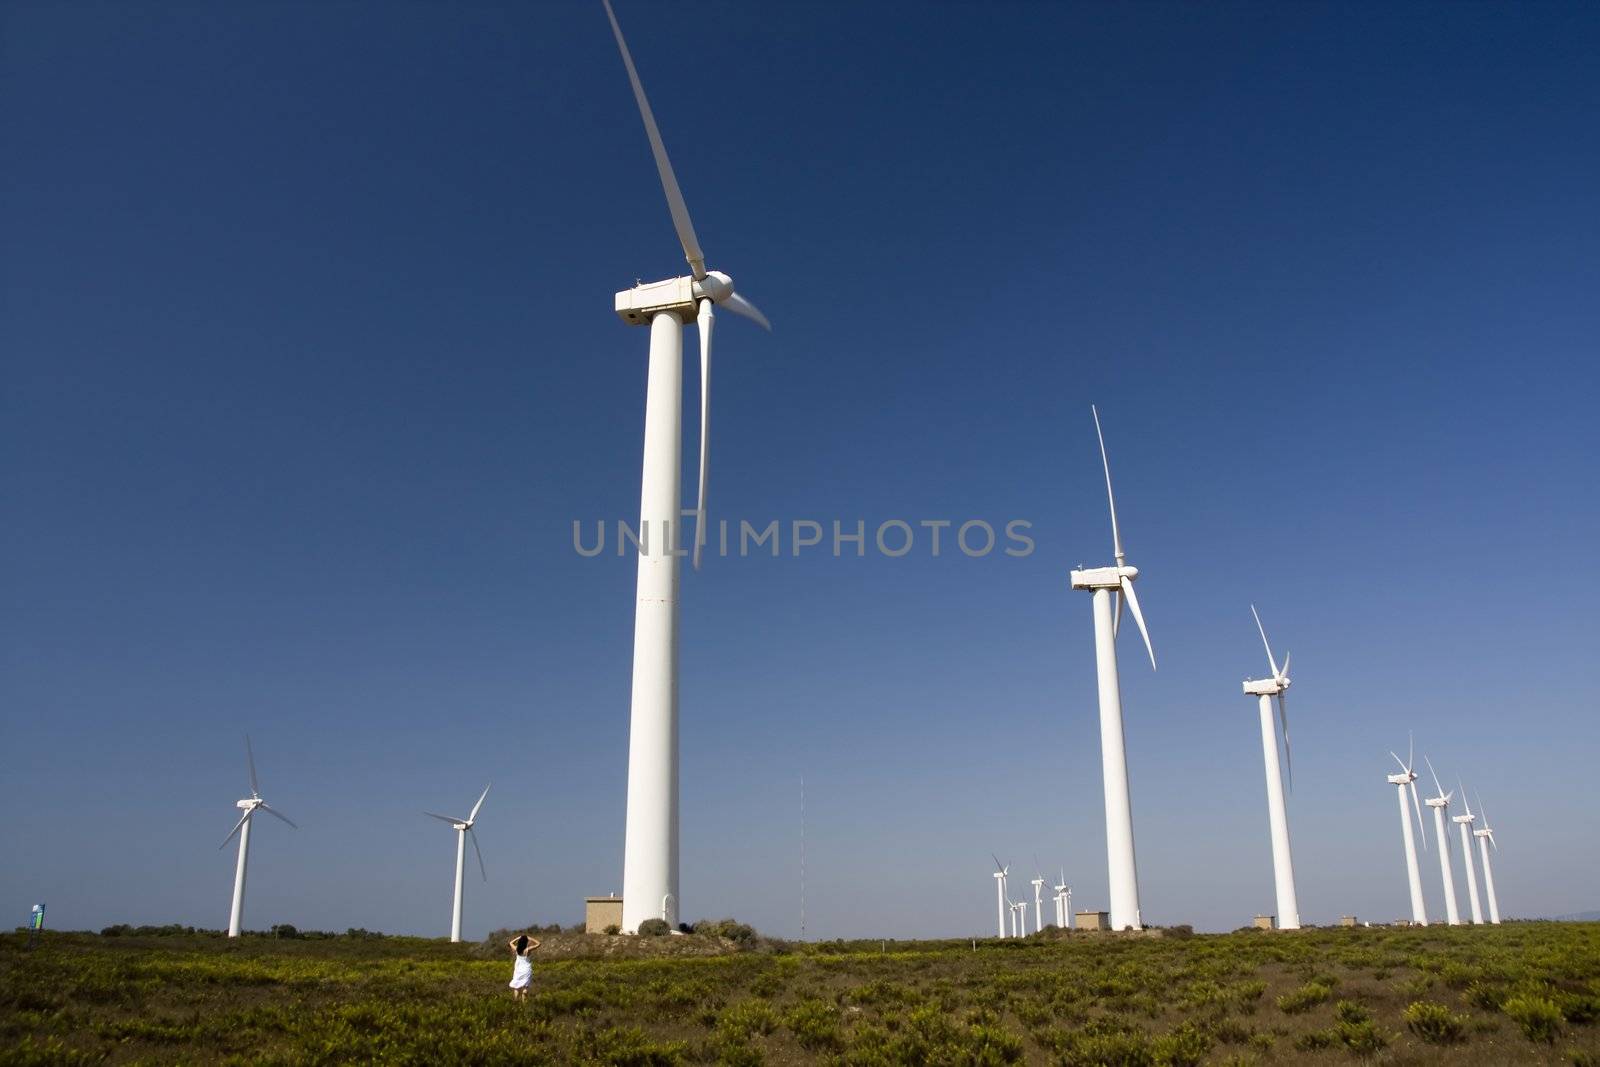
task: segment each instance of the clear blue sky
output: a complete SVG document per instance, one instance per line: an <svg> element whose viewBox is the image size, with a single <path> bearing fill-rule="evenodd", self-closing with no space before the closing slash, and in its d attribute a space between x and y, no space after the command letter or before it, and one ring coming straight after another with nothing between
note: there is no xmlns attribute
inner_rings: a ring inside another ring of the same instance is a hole
<svg viewBox="0 0 1600 1067"><path fill-rule="evenodd" d="M682 614L683 908L687 918L732 914L780 935L798 930L799 779L805 775L809 935L959 935L992 930L991 850L1027 869L1065 865L1079 906L1105 906L1105 863L1090 605L1066 586L1070 566L1109 562L1110 543L1089 402L1104 415L1127 544L1161 665L1153 675L1125 632L1122 671L1144 915L1229 929L1273 905L1259 735L1239 680L1265 671L1248 604L1295 659L1293 829L1303 915L1390 919L1408 911L1388 753L1407 739L1484 796L1502 841L1495 876L1510 916L1600 908L1600 668L1595 653L1600 282L1600 10L1593 5L673 5L618 3L707 253L777 324L770 337L731 316L718 329L712 507L729 519L1029 519L1038 548L1029 558L718 559L685 578ZM7 924L44 899L53 926L226 921L234 853L216 850L246 789L242 732L253 733L266 797L303 825L262 824L255 840L246 924L445 933L454 842L419 809L463 810L493 780L480 831L491 881L469 884L466 930L579 917L581 896L620 889L634 561L574 555L570 522L637 514L646 337L612 315L613 291L684 268L602 8L583 4L9 4L0 15L3 561L0 906ZM687 371L685 458L697 449L697 377ZM1423 867L1432 910L1442 909L1432 854Z"/></svg>

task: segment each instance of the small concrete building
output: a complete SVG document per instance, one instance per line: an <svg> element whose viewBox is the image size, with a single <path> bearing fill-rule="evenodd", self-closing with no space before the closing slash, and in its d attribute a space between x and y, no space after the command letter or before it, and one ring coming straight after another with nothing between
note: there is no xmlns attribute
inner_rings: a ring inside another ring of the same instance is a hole
<svg viewBox="0 0 1600 1067"><path fill-rule="evenodd" d="M1077 911L1075 915L1075 927L1080 930L1109 930L1109 913L1104 911Z"/></svg>
<svg viewBox="0 0 1600 1067"><path fill-rule="evenodd" d="M1277 928L1276 915L1256 915L1253 920L1252 926L1257 929L1272 930Z"/></svg>
<svg viewBox="0 0 1600 1067"><path fill-rule="evenodd" d="M614 896L586 898L585 932L589 934L604 934L609 926L621 927L623 898Z"/></svg>
<svg viewBox="0 0 1600 1067"><path fill-rule="evenodd" d="M1360 925L1356 916L1341 916L1338 921L1339 927L1355 927Z"/></svg>

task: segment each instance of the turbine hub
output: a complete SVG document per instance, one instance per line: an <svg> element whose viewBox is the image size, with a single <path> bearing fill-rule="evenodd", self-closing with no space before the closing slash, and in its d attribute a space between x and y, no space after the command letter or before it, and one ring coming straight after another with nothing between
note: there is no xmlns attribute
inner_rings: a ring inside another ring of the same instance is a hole
<svg viewBox="0 0 1600 1067"><path fill-rule="evenodd" d="M715 302L721 302L733 294L734 290L732 279L726 273L718 271L709 271L704 278L694 282L692 287L696 296L708 298Z"/></svg>

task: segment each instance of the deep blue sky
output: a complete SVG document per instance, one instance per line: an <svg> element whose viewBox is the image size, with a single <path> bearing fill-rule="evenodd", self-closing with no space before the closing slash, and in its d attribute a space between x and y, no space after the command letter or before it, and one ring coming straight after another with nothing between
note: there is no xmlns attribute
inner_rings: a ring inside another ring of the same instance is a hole
<svg viewBox="0 0 1600 1067"><path fill-rule="evenodd" d="M1080 907L1106 904L1090 604L1066 582L1071 565L1109 563L1110 541L1089 403L1099 403L1160 672L1152 675L1130 633L1120 647L1144 911L1149 920L1230 929L1273 903L1259 736L1240 678L1265 672L1249 603L1295 660L1293 829L1304 918L1407 913L1388 749L1407 740L1484 795L1502 841L1495 877L1510 916L1600 907L1595 633L1600 302L1600 10L1593 5L678 5L618 4L707 253L777 324L772 336L725 316L718 335L712 507L730 519L1029 519L1038 548L1030 558L727 559L685 576L682 613L683 907L687 918L731 913L781 935L798 932L799 778L806 777L808 935L956 935L992 929L991 850L1025 869L1066 865ZM492 778L481 829L491 882L469 886L467 930L579 917L582 895L620 889L634 561L574 555L570 522L636 516L647 336L612 315L614 290L684 270L626 81L599 3L549 4L8 4L0 17L4 566L0 907L18 922L41 899L57 927L128 921L225 925L234 854L216 850L246 785L242 733L253 732L266 796L303 825L263 824L256 839L246 923L444 933L454 843L420 808L463 810ZM686 460L697 449L697 375L686 372ZM1433 855L1423 865L1432 910L1442 910Z"/></svg>

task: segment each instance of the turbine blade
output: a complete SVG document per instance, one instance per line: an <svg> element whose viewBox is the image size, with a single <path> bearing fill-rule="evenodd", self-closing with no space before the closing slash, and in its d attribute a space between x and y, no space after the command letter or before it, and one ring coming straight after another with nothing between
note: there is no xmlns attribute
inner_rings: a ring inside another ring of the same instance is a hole
<svg viewBox="0 0 1600 1067"><path fill-rule="evenodd" d="M422 813L429 816L454 825L459 824L464 824L467 820L458 818L454 818L439 814L427 811L423 811Z"/></svg>
<svg viewBox="0 0 1600 1067"><path fill-rule="evenodd" d="M1121 590L1127 601L1130 610L1146 645L1153 671L1157 667L1151 643L1143 616L1131 580L1124 574L1120 581Z"/></svg>
<svg viewBox="0 0 1600 1067"><path fill-rule="evenodd" d="M997 855L991 853L993 859L996 865L997 871L1003 871L1004 867L998 859Z"/></svg>
<svg viewBox="0 0 1600 1067"><path fill-rule="evenodd" d="M1282 732L1286 769L1289 787L1291 792L1293 787L1292 776L1292 759L1289 730L1287 720L1285 696L1281 692L1276 695L1276 699L1280 728Z"/></svg>
<svg viewBox="0 0 1600 1067"><path fill-rule="evenodd" d="M259 805L260 809L265 811L289 825L292 828L298 829L297 825L287 817L275 809L272 808L264 802Z"/></svg>
<svg viewBox="0 0 1600 1067"><path fill-rule="evenodd" d="M1488 832L1489 839L1494 850L1498 852L1498 846L1492 828Z"/></svg>
<svg viewBox="0 0 1600 1067"><path fill-rule="evenodd" d="M1287 680L1289 672L1290 659L1293 653L1286 651L1285 661L1282 667L1282 671L1278 678L1279 682Z"/></svg>
<svg viewBox="0 0 1600 1067"><path fill-rule="evenodd" d="M1391 755L1401 767L1403 772L1409 773L1409 767L1402 761L1398 755L1391 750Z"/></svg>
<svg viewBox="0 0 1600 1067"><path fill-rule="evenodd" d="M703 253L698 243L686 205L636 68L609 0L602 0L632 87L651 148L676 231L695 280L702 280L706 275Z"/></svg>
<svg viewBox="0 0 1600 1067"><path fill-rule="evenodd" d="M483 805L490 787L488 784L485 789L474 806L466 822L469 823L475 822L479 812Z"/></svg>
<svg viewBox="0 0 1600 1067"><path fill-rule="evenodd" d="M482 878L486 883L486 871L478 842L474 830L469 826L466 832L472 842L475 853L480 866L480 873Z"/></svg>
<svg viewBox="0 0 1600 1067"><path fill-rule="evenodd" d="M1408 730L1408 756L1405 768L1409 774L1414 763L1414 736L1413 732Z"/></svg>
<svg viewBox="0 0 1600 1067"><path fill-rule="evenodd" d="M1275 679L1280 677L1278 669L1261 621L1253 603L1251 609L1256 622L1268 656L1272 674Z"/></svg>
<svg viewBox="0 0 1600 1067"><path fill-rule="evenodd" d="M751 302L738 293L734 292L719 302L726 309L754 321L770 333L772 329L770 322L764 314Z"/></svg>
<svg viewBox="0 0 1600 1067"><path fill-rule="evenodd" d="M219 846L219 850L227 845L238 833L250 816L250 811L246 810L227 836Z"/></svg>
<svg viewBox="0 0 1600 1067"><path fill-rule="evenodd" d="M709 448L709 405L712 337L714 318L711 299L703 299L699 303L697 319L701 358L700 367L701 409L699 483L696 519L696 530L692 564L696 571L700 568L701 552L706 539Z"/></svg>
<svg viewBox="0 0 1600 1067"><path fill-rule="evenodd" d="M252 796L256 797L260 796L256 769L253 758L253 750L248 733L245 736L247 751L247 758Z"/></svg>
<svg viewBox="0 0 1600 1067"><path fill-rule="evenodd" d="M1429 769L1435 783L1436 789L1436 796L1443 796L1444 792L1431 762L1431 759L1425 756L1425 761Z"/></svg>
<svg viewBox="0 0 1600 1067"><path fill-rule="evenodd" d="M1116 516L1108 458L1096 407L1092 404L1091 409L1094 420L1102 458L1105 476L1114 542L1114 554L1117 565L1122 567L1125 557L1120 540L1120 535Z"/></svg>
<svg viewBox="0 0 1600 1067"><path fill-rule="evenodd" d="M1464 814L1471 818L1473 814L1470 807L1470 800L1459 775L1458 776L1458 790L1462 793L1463 797Z"/></svg>
<svg viewBox="0 0 1600 1067"><path fill-rule="evenodd" d="M1412 796L1413 805L1418 823L1419 832L1425 852L1428 850L1427 833L1421 813L1421 805L1413 779L1409 784Z"/></svg>
<svg viewBox="0 0 1600 1067"><path fill-rule="evenodd" d="M1120 622L1123 612L1123 601L1120 589L1113 591L1114 612L1113 625L1113 638L1115 639L1119 633L1120 629Z"/></svg>

